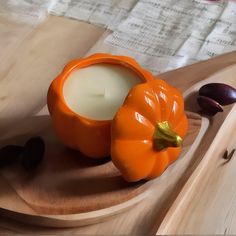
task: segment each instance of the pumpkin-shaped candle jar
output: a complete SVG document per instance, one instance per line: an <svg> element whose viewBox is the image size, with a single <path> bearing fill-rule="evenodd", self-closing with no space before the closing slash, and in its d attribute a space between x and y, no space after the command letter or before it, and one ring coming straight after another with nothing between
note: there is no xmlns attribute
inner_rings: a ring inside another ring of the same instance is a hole
<svg viewBox="0 0 236 236"><path fill-rule="evenodd" d="M61 74L52 82L48 91L48 106L50 114L52 118L54 128L59 138L65 145L74 149L78 150L85 155L92 158L102 158L110 155L111 135L111 123L115 114L123 102L130 89L136 84L151 81L153 80L153 76L147 71L140 67L132 58L121 56L115 56L107 54L95 54L83 59L74 60L67 64Z"/></svg>

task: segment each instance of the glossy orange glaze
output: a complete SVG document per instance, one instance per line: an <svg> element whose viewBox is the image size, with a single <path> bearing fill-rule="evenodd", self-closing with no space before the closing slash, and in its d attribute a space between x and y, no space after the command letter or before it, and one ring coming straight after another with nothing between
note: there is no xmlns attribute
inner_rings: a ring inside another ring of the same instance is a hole
<svg viewBox="0 0 236 236"><path fill-rule="evenodd" d="M108 54L95 54L86 58L74 60L68 63L65 67L62 72L51 84L48 91L47 101L50 114L52 118L54 129L61 141L67 146L80 151L85 155L92 158L102 158L110 155L111 134L110 136L111 128L111 120L98 121L83 117L71 110L65 103L63 93L63 86L65 81L72 72L76 69L86 67L94 64L103 63L118 64L133 70L140 77L141 81L145 82L153 80L153 75L139 66L136 61L131 58L122 56L115 56Z"/></svg>
<svg viewBox="0 0 236 236"><path fill-rule="evenodd" d="M180 137L184 138L188 128L188 122L184 110L184 99L179 91L162 80L158 79L144 84L140 84L132 88L122 107L120 108L115 117L112 124L112 139L111 152L112 160L116 167L119 169L126 180L131 182L143 179L151 179L161 175L168 166L177 159L181 151L181 147L169 147L161 151L157 151L153 145L153 137L156 125L158 122L168 121L172 128Z"/></svg>

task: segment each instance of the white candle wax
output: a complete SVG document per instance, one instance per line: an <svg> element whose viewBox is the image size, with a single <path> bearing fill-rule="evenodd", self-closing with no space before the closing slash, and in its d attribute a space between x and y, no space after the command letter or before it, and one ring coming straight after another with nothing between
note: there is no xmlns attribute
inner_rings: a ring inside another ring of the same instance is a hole
<svg viewBox="0 0 236 236"><path fill-rule="evenodd" d="M80 115L94 120L111 120L123 102L130 89L135 85L141 82L140 77L134 72L130 69L120 65L116 65L103 63L93 65L73 71L66 80L63 87L63 93L65 101L67 105L71 110Z"/></svg>

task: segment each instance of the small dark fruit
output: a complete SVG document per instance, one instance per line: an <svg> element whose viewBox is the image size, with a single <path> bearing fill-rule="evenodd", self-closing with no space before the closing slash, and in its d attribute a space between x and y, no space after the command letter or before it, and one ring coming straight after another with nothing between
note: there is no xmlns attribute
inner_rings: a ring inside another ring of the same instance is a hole
<svg viewBox="0 0 236 236"><path fill-rule="evenodd" d="M9 165L12 164L17 161L19 157L23 150L23 147L15 145L8 145L0 149L0 167L4 167Z"/></svg>
<svg viewBox="0 0 236 236"><path fill-rule="evenodd" d="M221 105L228 105L233 103L236 102L236 89L226 84L220 83L210 83L205 85L200 88L199 93L200 96L204 96L212 99L219 103Z"/></svg>
<svg viewBox="0 0 236 236"><path fill-rule="evenodd" d="M207 115L213 116L217 113L219 112L223 112L223 108L222 107L219 103L212 99L208 97L203 96L199 96L197 99L199 105L202 109Z"/></svg>
<svg viewBox="0 0 236 236"><path fill-rule="evenodd" d="M35 137L30 139L25 143L24 149L21 155L21 163L24 168L28 170L36 168L41 161L44 155L45 149L45 145L43 139L40 137Z"/></svg>

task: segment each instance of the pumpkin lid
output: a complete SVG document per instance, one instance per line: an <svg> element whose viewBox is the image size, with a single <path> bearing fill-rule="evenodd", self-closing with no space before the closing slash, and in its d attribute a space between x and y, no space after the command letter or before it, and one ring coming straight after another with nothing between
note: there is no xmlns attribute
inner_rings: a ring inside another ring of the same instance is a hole
<svg viewBox="0 0 236 236"><path fill-rule="evenodd" d="M166 168L179 156L183 139L186 134L188 126L188 122L184 110L184 100L181 93L175 88L171 86L161 79L157 79L146 83L139 84L131 89L124 102L116 114L112 122L111 137L111 154L112 160L115 165L121 172L124 178L128 181L137 181L143 179L151 179L156 177L163 173Z"/></svg>

